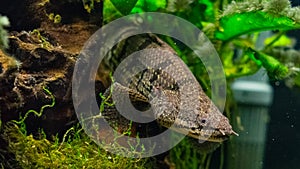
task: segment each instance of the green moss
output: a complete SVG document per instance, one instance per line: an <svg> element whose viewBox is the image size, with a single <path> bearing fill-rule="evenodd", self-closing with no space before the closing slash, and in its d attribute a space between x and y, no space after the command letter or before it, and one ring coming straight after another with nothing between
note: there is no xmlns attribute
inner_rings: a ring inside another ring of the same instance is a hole
<svg viewBox="0 0 300 169"><path fill-rule="evenodd" d="M71 128L67 131L61 140L56 136L51 136L53 137L50 141L42 129L37 135L28 134L26 128L25 120L30 113L32 113L39 117L41 116L45 108L49 108L55 106L55 99L51 92L46 88L44 87L44 91L51 96L52 100L51 104L47 104L41 107L40 111L30 110L22 117L20 117L20 121L16 121L14 120L8 123L3 129L3 137L8 145L8 152L14 155L15 160L21 168L135 168L139 169L144 168L152 168L148 160L149 159L135 158L127 158L120 155L111 154L110 152L103 149L92 141L84 132L82 128L78 125ZM124 148L116 143L114 146L114 152L120 152L116 154L124 154L129 155L133 152L136 157L138 152L134 151L134 147L132 147L131 151L124 150Z"/></svg>
<svg viewBox="0 0 300 169"><path fill-rule="evenodd" d="M4 130L4 136L8 143L9 151L15 155L16 160L22 168L147 168L146 164L150 165L146 159L136 158L127 158L112 154L102 149L97 145L78 127L73 127L66 134L62 142L59 141L58 137L54 137L53 141L48 140L43 132L41 132L39 138L36 138L32 135L27 135L23 132L25 125L22 130L16 123L10 123ZM120 145L120 151L123 151Z"/></svg>

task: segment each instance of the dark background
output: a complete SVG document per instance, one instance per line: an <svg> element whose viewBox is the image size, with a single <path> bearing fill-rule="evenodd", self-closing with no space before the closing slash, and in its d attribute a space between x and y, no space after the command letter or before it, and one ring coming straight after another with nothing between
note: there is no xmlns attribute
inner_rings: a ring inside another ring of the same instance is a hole
<svg viewBox="0 0 300 169"><path fill-rule="evenodd" d="M285 86L283 82L281 82L280 85L273 85L274 89L274 100L273 104L270 109L270 120L268 128L268 133L266 143L266 147L264 169L300 169L300 131L299 118L300 120L300 89L291 89Z"/></svg>
<svg viewBox="0 0 300 169"><path fill-rule="evenodd" d="M264 169L300 169L300 104L300 88L289 88L285 86L284 82L280 82L278 86L278 82L273 82L274 94L274 100L272 105L270 109L270 120L268 128L268 133L266 143ZM300 51L300 30L298 30L287 33L291 36L295 37L297 41L295 48ZM293 6L300 6L300 0L291 1Z"/></svg>

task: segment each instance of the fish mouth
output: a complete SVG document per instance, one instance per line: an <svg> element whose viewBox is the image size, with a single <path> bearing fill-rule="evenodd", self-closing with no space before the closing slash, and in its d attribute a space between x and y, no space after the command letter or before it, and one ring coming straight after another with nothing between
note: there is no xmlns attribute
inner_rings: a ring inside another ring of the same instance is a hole
<svg viewBox="0 0 300 169"><path fill-rule="evenodd" d="M229 139L229 137L233 135L238 136L239 136L238 133L237 133L231 129L228 131L220 129L212 129L205 132L204 133L206 134L193 133L189 133L188 136L201 140L205 141L214 142L222 142L228 139Z"/></svg>
<svg viewBox="0 0 300 169"><path fill-rule="evenodd" d="M227 130L217 129L210 129L203 131L199 131L197 132L181 128L173 128L174 131L184 134L195 139L212 142L216 142L218 143L222 142L226 140L232 135L238 136L238 134L232 130L226 131Z"/></svg>
<svg viewBox="0 0 300 169"><path fill-rule="evenodd" d="M231 135L212 135L214 134L210 135L199 135L192 133L188 133L190 134L186 135L196 139L206 141L213 142L217 142L219 143L227 140L230 136Z"/></svg>

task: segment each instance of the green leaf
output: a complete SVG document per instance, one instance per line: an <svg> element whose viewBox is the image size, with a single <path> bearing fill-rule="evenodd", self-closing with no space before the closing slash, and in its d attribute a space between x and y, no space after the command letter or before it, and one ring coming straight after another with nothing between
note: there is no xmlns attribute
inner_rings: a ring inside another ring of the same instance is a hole
<svg viewBox="0 0 300 169"><path fill-rule="evenodd" d="M276 30L286 30L299 29L300 27L300 23L295 22L294 20L286 16L279 16L273 15L269 13L261 11L252 11L254 12L235 13L235 14L223 16L220 20L220 26L222 30L217 31L215 34L216 38L224 41L229 40L238 36L245 34L247 34L259 31Z"/></svg>
<svg viewBox="0 0 300 169"><path fill-rule="evenodd" d="M210 0L198 0L199 4L201 4L205 5L205 11L204 13L206 18L204 18L208 21L212 21L213 22L215 18L215 10L213 2Z"/></svg>
<svg viewBox="0 0 300 169"><path fill-rule="evenodd" d="M254 58L260 61L263 66L267 71L270 78L273 79L279 79L279 80L284 78L288 76L289 72L289 71L288 67L281 63L280 61L273 57L262 52L256 51L253 49L249 48L248 50L252 51L254 54Z"/></svg>
<svg viewBox="0 0 300 169"><path fill-rule="evenodd" d="M278 35L276 34L272 36L265 39L264 44L267 45L272 43L272 46L273 47L292 47L293 43L292 38L291 40L288 36L284 35L283 35L278 38ZM273 43L271 42L275 42Z"/></svg>
<svg viewBox="0 0 300 169"><path fill-rule="evenodd" d="M151 12L156 11L161 8L162 9L166 8L166 2L167 4L166 0L138 0L138 1L135 6L132 10L131 13L147 12Z"/></svg>
<svg viewBox="0 0 300 169"><path fill-rule="evenodd" d="M296 86L300 87L300 74L299 74L295 77L294 81L295 85L298 85Z"/></svg>
<svg viewBox="0 0 300 169"><path fill-rule="evenodd" d="M230 48L227 49L222 52L226 52L226 54L222 54L222 58L224 56L227 58L222 62L224 63L224 67L225 73L227 78L235 78L244 76L251 75L258 71L262 65L261 61L255 58L254 56L254 52L250 50L245 50L240 58L234 59L233 58L234 54L232 50L230 52Z"/></svg>
<svg viewBox="0 0 300 169"><path fill-rule="evenodd" d="M103 10L103 20L104 24L111 22L111 21L121 17L123 16L115 7L112 3L111 1L107 0L104 1Z"/></svg>
<svg viewBox="0 0 300 169"><path fill-rule="evenodd" d="M125 15L129 14L136 4L138 0L110 0L117 10L123 14L124 15Z"/></svg>

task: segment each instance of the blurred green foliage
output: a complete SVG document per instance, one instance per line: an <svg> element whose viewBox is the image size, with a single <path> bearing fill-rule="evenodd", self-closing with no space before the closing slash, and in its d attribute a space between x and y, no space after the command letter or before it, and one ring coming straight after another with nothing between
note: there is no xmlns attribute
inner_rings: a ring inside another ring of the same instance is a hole
<svg viewBox="0 0 300 169"><path fill-rule="evenodd" d="M137 2L137 0L110 0L115 7L124 15L125 15L129 14L136 4Z"/></svg>
<svg viewBox="0 0 300 169"><path fill-rule="evenodd" d="M4 28L10 25L9 21L7 17L3 16L0 15L0 49L2 49L2 50L6 48L8 48L8 40L7 38L8 34L6 30Z"/></svg>
<svg viewBox="0 0 300 169"><path fill-rule="evenodd" d="M288 0L220 0L155 0L150 2L147 0L138 0L130 13L149 12L161 12L173 14L189 21L195 25L204 32L214 45L221 59L228 82L230 82L236 78L254 74L263 67L265 68L271 80L280 80L287 79L291 82L291 86L300 84L300 77L299 73L300 61L300 52L292 49L295 41L286 35L286 31L300 28L300 7L292 7ZM199 155L196 150L192 148L188 142L184 141L171 150L170 155L170 163L178 168L182 168L186 167L191 168L210 168L210 155L205 154ZM179 46L176 40L166 37L162 37L170 46L174 48L179 55L189 67L201 84L204 89L209 89L209 78L206 72L209 68L205 68L199 59L193 53L190 49ZM107 1L104 5L104 22L107 23L115 19L123 16L121 11L118 6L115 6ZM265 31L275 31L271 37L266 38L262 45L257 46L258 42L261 41L260 34ZM226 112L227 116L230 117L230 103L227 103ZM223 168L224 158L220 159L220 168ZM221 150L221 158L225 154Z"/></svg>
<svg viewBox="0 0 300 169"><path fill-rule="evenodd" d="M298 70L297 64L283 63L279 60L277 55L273 55L267 52L272 48L281 43L291 47L291 44L286 44L287 41L291 41L291 39L284 35L286 30L300 29L300 7L291 7L289 0L255 0L251 1L245 0L236 1L224 0L155 0L157 1L142 0L134 1L136 6L127 5L127 1L119 1L117 6L115 1L106 0L104 6L104 22L107 23L122 16L124 12L118 12L123 10L124 6L127 6L125 13L130 13L147 12L152 11L169 13L183 18L189 21L205 32L208 37L214 44L219 54L224 66L226 77L230 79L253 74L262 67L266 69L271 79L280 80L287 78L291 79L297 76ZM191 53L180 49L179 54L182 59L187 63L196 75L198 80L203 82L208 81L205 70L201 64L194 64L194 59L183 59L192 57ZM266 40L264 47L260 47L256 49L257 40L260 32L267 31L276 31L284 31L278 37ZM242 55L238 57L234 50L241 50ZM167 42L176 49L172 40L168 39ZM262 56L268 55L268 59L263 59L267 57L250 57L251 55ZM252 55L249 51L248 48L252 48ZM274 62L278 69L274 69Z"/></svg>

